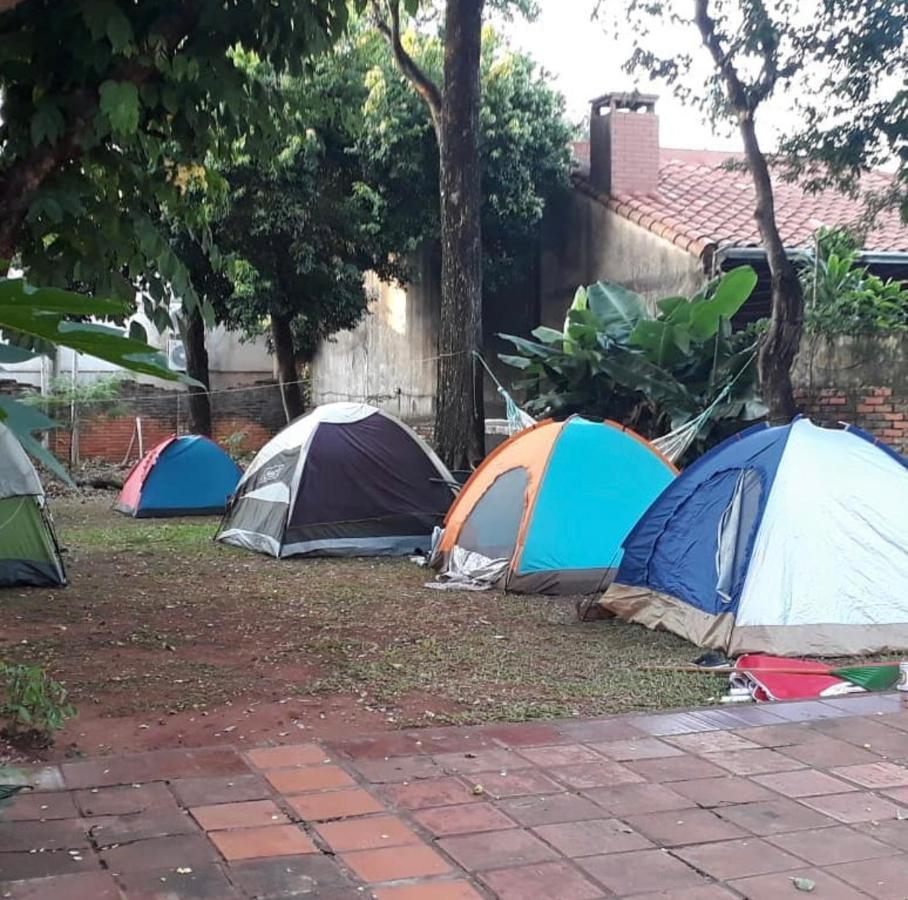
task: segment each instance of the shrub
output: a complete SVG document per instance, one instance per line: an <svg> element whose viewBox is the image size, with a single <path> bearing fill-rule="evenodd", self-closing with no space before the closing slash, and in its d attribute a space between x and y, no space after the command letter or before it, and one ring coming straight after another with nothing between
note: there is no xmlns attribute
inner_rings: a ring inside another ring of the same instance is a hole
<svg viewBox="0 0 908 900"><path fill-rule="evenodd" d="M41 667L0 663L0 719L7 721L3 731L7 737L21 743L31 743L41 746L53 744L54 734L62 728L66 720L76 716L75 708L67 702L67 692L63 685L48 676Z"/></svg>

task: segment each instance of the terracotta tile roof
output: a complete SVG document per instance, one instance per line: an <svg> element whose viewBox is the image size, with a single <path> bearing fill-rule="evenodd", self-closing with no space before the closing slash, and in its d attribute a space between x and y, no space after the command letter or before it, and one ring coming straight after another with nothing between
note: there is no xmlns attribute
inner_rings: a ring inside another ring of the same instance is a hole
<svg viewBox="0 0 908 900"><path fill-rule="evenodd" d="M723 163L730 158L740 158L740 154L717 151L672 150L663 148L660 152L659 188L656 194L625 194L598 198L620 215L665 238L693 254L702 255L705 251L730 247L760 247L759 234L753 217L754 191L749 175L743 171L726 169ZM815 194L806 193L799 185L774 178L774 188L780 228L785 245L793 248L810 246L817 227L857 224L863 213L862 201L831 190ZM908 252L908 227L901 222L897 210L879 214L865 242L864 250L871 252ZM889 180L885 174L874 173L866 177L865 189L876 190L884 188ZM575 180L579 189L597 197L595 190L581 172Z"/></svg>

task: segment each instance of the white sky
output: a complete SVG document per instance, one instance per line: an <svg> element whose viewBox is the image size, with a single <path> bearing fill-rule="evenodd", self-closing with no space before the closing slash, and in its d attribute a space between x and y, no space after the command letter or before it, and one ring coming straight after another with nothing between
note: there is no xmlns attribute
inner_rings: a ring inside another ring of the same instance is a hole
<svg viewBox="0 0 908 900"><path fill-rule="evenodd" d="M736 132L715 133L711 125L704 123L698 110L685 108L666 84L649 82L639 75L629 75L621 69L634 47L628 33L618 34L610 21L589 21L594 0L540 0L541 14L534 23L517 20L501 26L515 46L530 53L554 78L556 84L566 98L571 121L578 121L588 115L589 99L609 91L631 90L637 86L641 91L660 95L656 110L660 118L660 142L662 146L680 148L741 150L740 140ZM656 50L668 56L677 50L687 51L702 65L701 72L706 72L710 63L706 50L700 46L695 30L666 30L652 38ZM758 126L763 143L770 149L775 145L774 135L792 119L784 97L776 97L759 111Z"/></svg>

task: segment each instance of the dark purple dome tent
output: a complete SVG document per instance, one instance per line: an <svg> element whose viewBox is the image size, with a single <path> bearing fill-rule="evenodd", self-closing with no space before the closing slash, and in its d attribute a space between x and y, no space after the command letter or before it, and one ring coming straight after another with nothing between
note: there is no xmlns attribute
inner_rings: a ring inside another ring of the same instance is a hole
<svg viewBox="0 0 908 900"><path fill-rule="evenodd" d="M288 425L260 450L242 478L227 509L216 540L275 556L389 556L428 552L434 527L441 524L454 495L454 478L426 443L410 428L386 412L366 404L334 403L319 407Z"/></svg>

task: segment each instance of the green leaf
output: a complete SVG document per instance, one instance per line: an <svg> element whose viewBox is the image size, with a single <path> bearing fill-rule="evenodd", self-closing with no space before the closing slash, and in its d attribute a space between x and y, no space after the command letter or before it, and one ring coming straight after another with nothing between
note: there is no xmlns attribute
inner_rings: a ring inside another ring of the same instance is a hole
<svg viewBox="0 0 908 900"><path fill-rule="evenodd" d="M115 134L126 135L134 134L138 130L139 118L139 98L137 86L130 82L107 80L100 85L100 110L110 123L111 128Z"/></svg>
<svg viewBox="0 0 908 900"><path fill-rule="evenodd" d="M622 286L609 282L601 281L587 287L589 307L602 324L604 330L617 340L625 340L640 320L647 317L646 307L640 295Z"/></svg>
<svg viewBox="0 0 908 900"><path fill-rule="evenodd" d="M12 398L0 395L0 419L15 435L24 448L30 455L56 474L61 480L70 485L74 485L69 475L54 456L38 441L32 435L32 431L47 430L60 427L59 423L47 417L43 413Z"/></svg>
<svg viewBox="0 0 908 900"><path fill-rule="evenodd" d="M106 20L106 33L115 53L120 53L134 42L134 34L130 21L118 7L113 7Z"/></svg>
<svg viewBox="0 0 908 900"><path fill-rule="evenodd" d="M507 365L523 370L528 369L532 364L531 360L527 357L502 354L498 354L499 359Z"/></svg>
<svg viewBox="0 0 908 900"><path fill-rule="evenodd" d="M731 319L739 310L750 296L757 282L757 275L751 266L740 266L725 274L720 280L707 294L705 298L694 303L690 315L690 329L694 337L700 340L707 340L716 334L721 319Z"/></svg>
<svg viewBox="0 0 908 900"><path fill-rule="evenodd" d="M39 355L37 352L26 348L7 344L0 344L0 363L14 364L27 361Z"/></svg>
<svg viewBox="0 0 908 900"><path fill-rule="evenodd" d="M65 130L65 122L62 114L56 104L50 101L45 101L38 108L32 117L30 124L30 133L33 146L39 145L42 141L46 141L53 146Z"/></svg>
<svg viewBox="0 0 908 900"><path fill-rule="evenodd" d="M563 340L563 334L555 329L544 326L539 326L530 333L545 344L554 344Z"/></svg>

